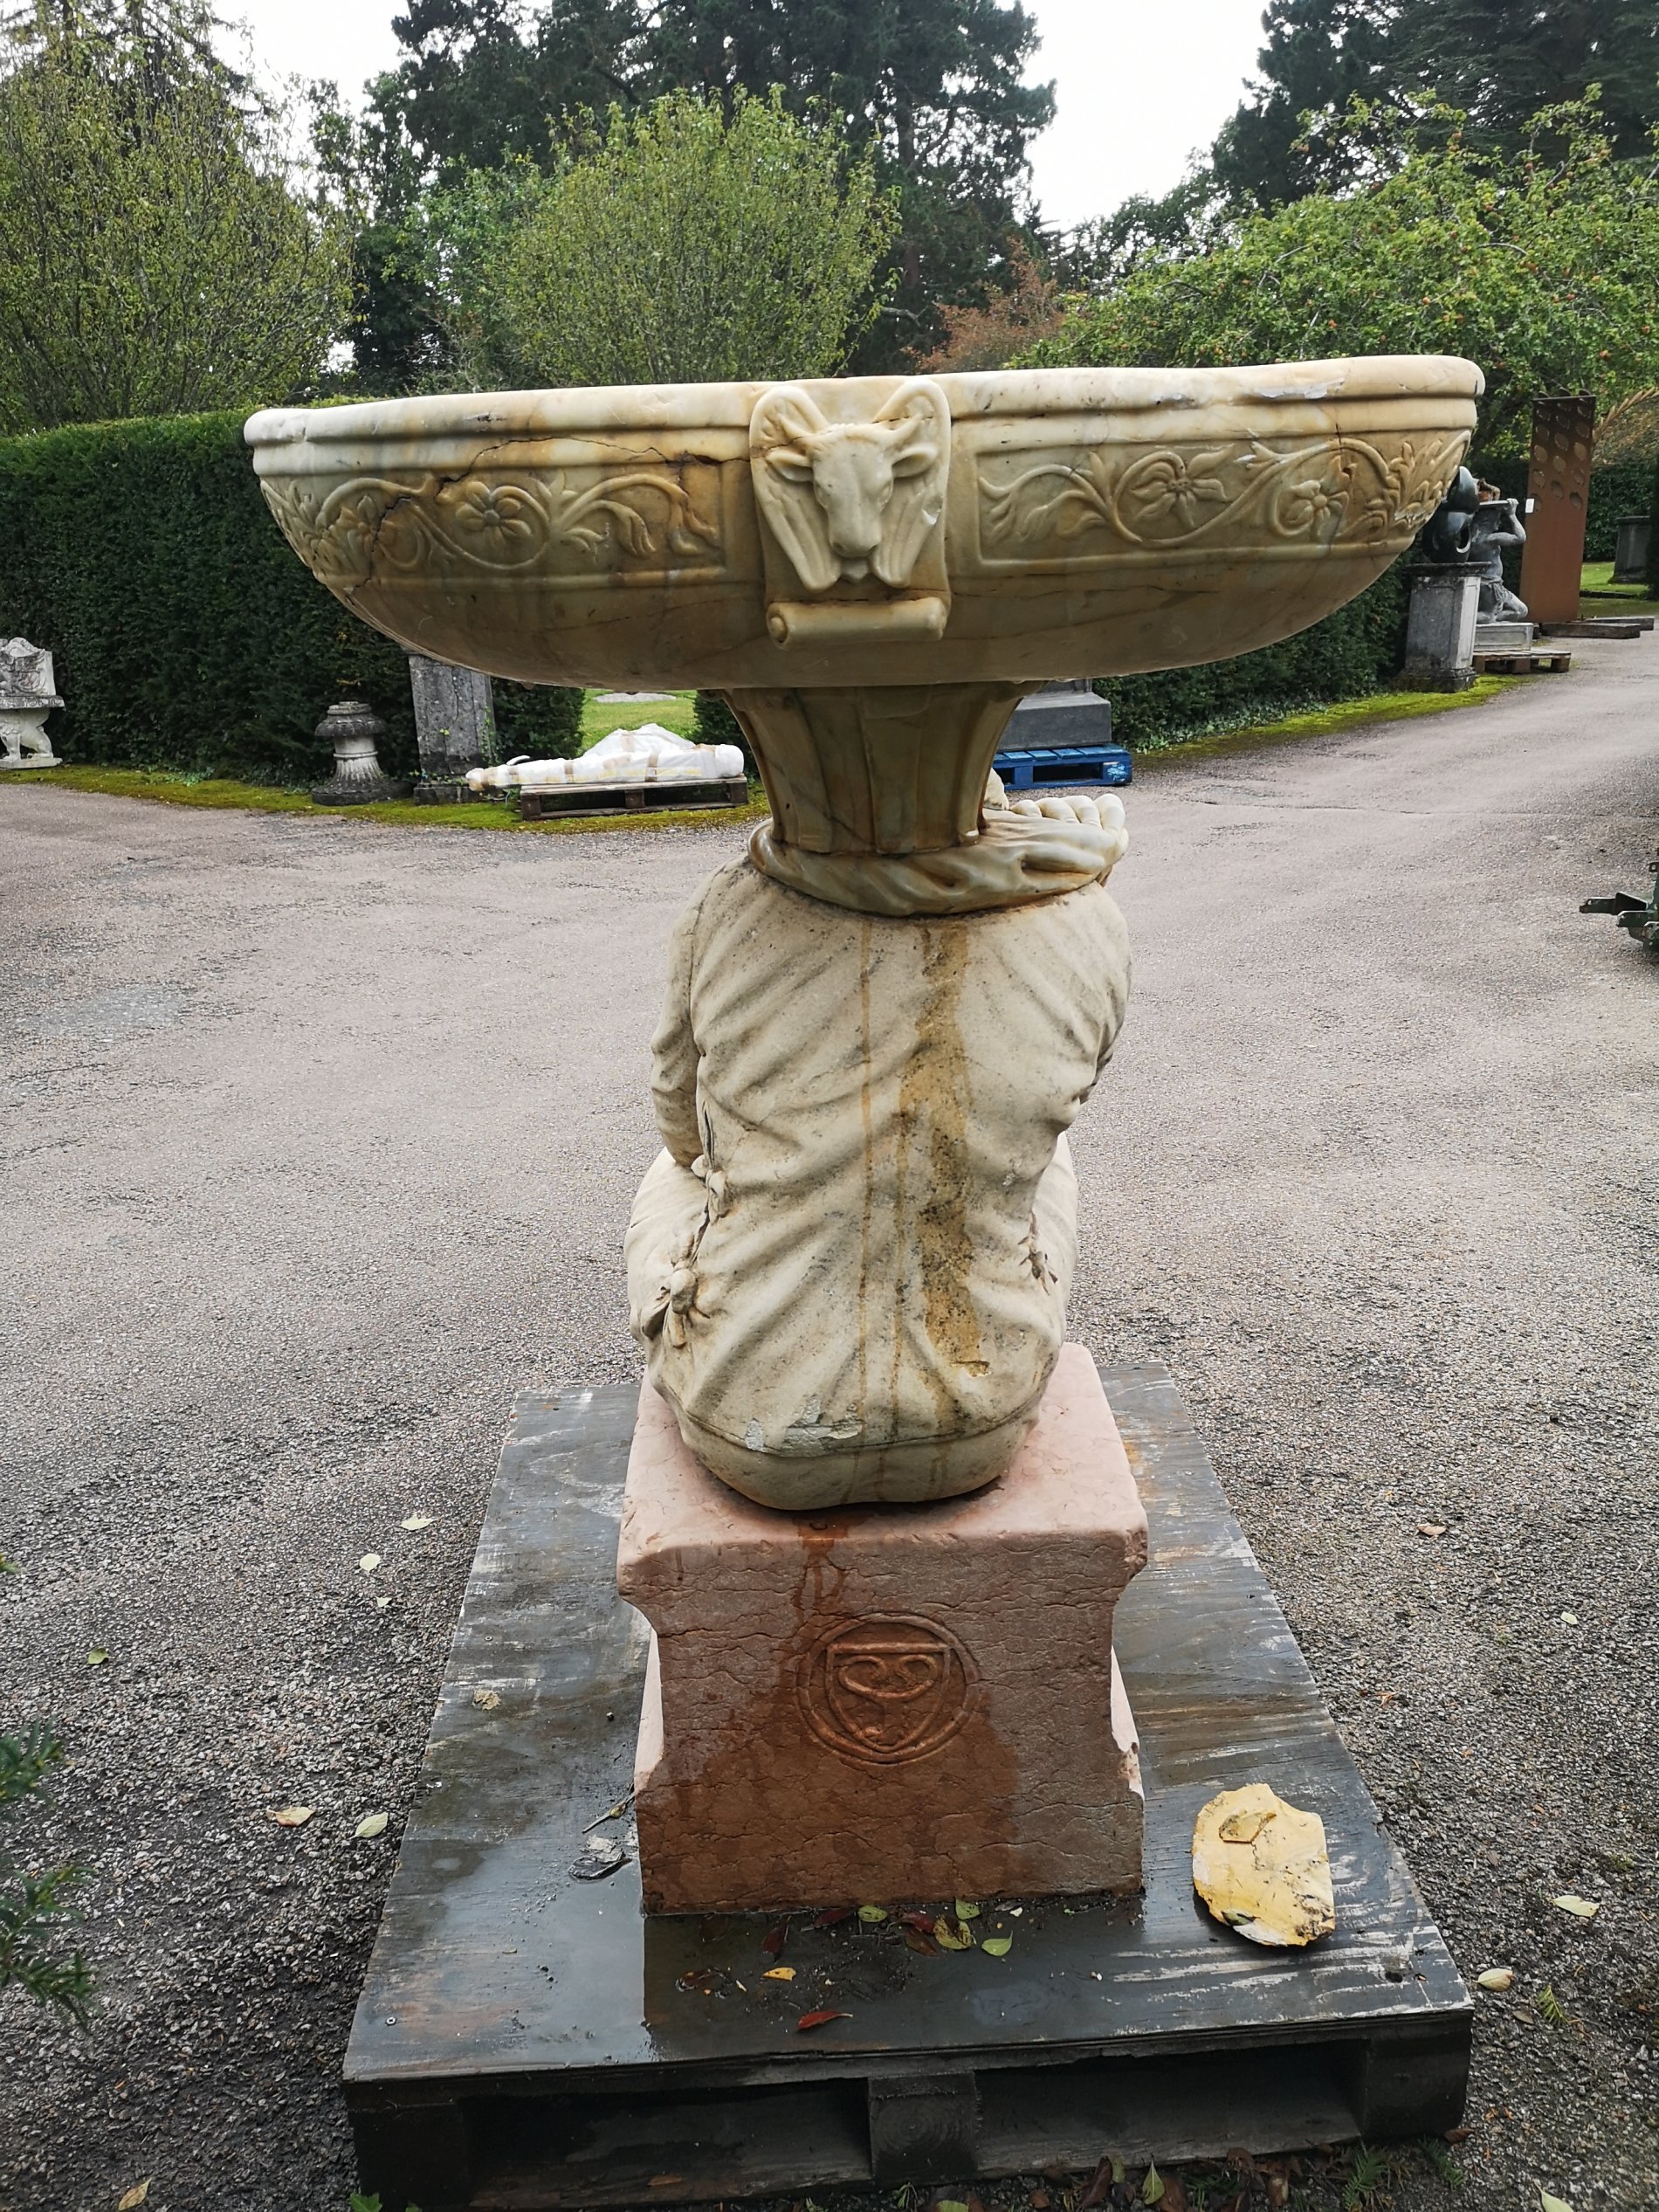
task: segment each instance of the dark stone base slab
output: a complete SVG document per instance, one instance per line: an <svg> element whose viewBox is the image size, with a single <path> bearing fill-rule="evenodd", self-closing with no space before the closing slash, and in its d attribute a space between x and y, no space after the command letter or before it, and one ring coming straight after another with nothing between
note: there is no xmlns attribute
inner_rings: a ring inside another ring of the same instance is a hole
<svg viewBox="0 0 1659 2212"><path fill-rule="evenodd" d="M1103 1372L1151 1519L1152 1562L1119 1606L1117 1649L1140 1732L1146 1795L1146 1892L1133 1904L997 1901L1010 1953L918 1955L894 1925L790 1923L779 1962L762 1918L644 1919L634 1864L597 1882L571 1877L588 1837L624 1833L627 1819L598 1820L630 1787L646 1645L644 1623L614 1595L616 1523L636 1395L623 1388L520 1397L503 1452L412 1810L348 2052L345 2084L364 2189L434 2212L502 2212L712 2198L1090 2166L1105 2152L1159 2160L1442 2131L1462 2116L1472 2013L1468 1994L1335 1729L1165 1371L1146 1367ZM1332 1857L1339 1933L1305 1954L1263 1953L1213 1924L1190 1889L1191 1824L1210 1795L1256 1780L1322 1815ZM822 2008L850 2016L802 2033L799 2015Z"/></svg>

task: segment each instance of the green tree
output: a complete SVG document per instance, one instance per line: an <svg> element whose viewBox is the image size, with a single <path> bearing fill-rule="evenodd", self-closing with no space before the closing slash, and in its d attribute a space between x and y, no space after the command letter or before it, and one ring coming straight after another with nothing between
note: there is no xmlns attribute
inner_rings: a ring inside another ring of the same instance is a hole
<svg viewBox="0 0 1659 2212"><path fill-rule="evenodd" d="M549 158L549 123L588 109L603 113L614 101L632 104L648 86L647 25L637 0L553 0L527 22L517 0L410 0L404 12L393 17L393 30L407 53L397 69L375 81L371 102L386 127L404 136L429 172L451 183L465 169L494 168L516 157L543 163Z"/></svg>
<svg viewBox="0 0 1659 2212"><path fill-rule="evenodd" d="M1145 263L1110 293L1082 307L1028 359L1050 363L1210 365L1394 352L1448 352L1474 358L1487 376L1479 451L1493 461L1525 451L1532 398L1540 391L1591 388L1607 400L1659 379L1659 183L1648 169L1617 162L1594 107L1580 102L1543 112L1539 135L1566 148L1552 160L1530 151L1512 159L1470 149L1453 118L1437 110L1428 121L1434 143L1408 142L1389 157L1394 170L1344 193L1315 195L1239 223L1229 240L1194 258ZM1356 127L1371 131L1377 119L1360 113Z"/></svg>
<svg viewBox="0 0 1659 2212"><path fill-rule="evenodd" d="M66 1866L33 1875L0 1861L0 1989L14 1985L37 2001L56 2006L84 2026L93 1990L92 1973L79 1949L65 1950L60 1940L64 1928L74 1919L67 1900L82 1877L79 1870ZM0 1821L9 1820L38 1795L52 1768L62 1757L62 1747L45 1724L33 1723L18 1736L0 1735Z"/></svg>
<svg viewBox="0 0 1659 2212"><path fill-rule="evenodd" d="M1345 122L1351 105L1423 107L1436 101L1463 111L1466 141L1489 150L1519 151L1534 114L1547 103L1581 99L1597 86L1614 149L1627 157L1642 154L1659 112L1659 0L1271 0L1262 20L1267 41L1258 56L1261 76L1217 138L1209 165L1220 187L1239 201L1267 208L1351 181L1367 152Z"/></svg>
<svg viewBox="0 0 1659 2212"><path fill-rule="evenodd" d="M839 121L850 157L873 153L878 179L893 189L900 218L891 244L881 316L864 334L857 366L886 367L942 338L937 302L981 300L995 284L1008 231L1027 219L1027 146L1053 114L1052 87L1023 81L1038 36L1025 8L1000 0L554 0L528 19L508 0L416 0L395 23L409 58L374 88L373 101L386 125L403 129L428 175L452 186L462 171L524 159L556 168L581 108L637 107L671 90L689 89L729 107L740 93L766 96L774 88L797 118L823 114Z"/></svg>
<svg viewBox="0 0 1659 2212"><path fill-rule="evenodd" d="M499 245L499 281L462 334L466 362L478 382L570 385L826 375L839 364L871 306L872 281L891 220L868 160L850 162L838 132L796 121L777 100L736 96L728 119L719 106L680 92L633 115L614 108L606 128L552 178L537 181L512 210ZM482 258L476 237L465 261L475 268Z"/></svg>
<svg viewBox="0 0 1659 2212"><path fill-rule="evenodd" d="M280 141L280 121L240 107L223 79L206 66L179 71L159 85L143 38L86 29L69 11L0 63L0 431L277 400L299 393L317 373L346 308L348 269L341 239L293 190Z"/></svg>

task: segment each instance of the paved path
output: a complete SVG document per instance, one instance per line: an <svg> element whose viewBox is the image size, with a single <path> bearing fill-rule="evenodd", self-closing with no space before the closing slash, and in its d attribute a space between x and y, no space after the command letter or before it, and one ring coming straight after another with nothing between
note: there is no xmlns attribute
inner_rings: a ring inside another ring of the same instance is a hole
<svg viewBox="0 0 1659 2212"><path fill-rule="evenodd" d="M0 1549L22 1563L0 1592L0 1718L52 1714L73 1747L56 1835L96 1866L89 1940L107 2001L86 2043L0 1999L0 2202L17 2212L89 2212L151 2174L150 2212L343 2212L349 2166L335 2081L348 2017L512 1391L525 1382L632 1375L617 1256L631 1189L651 1152L644 1056L671 917L735 830L510 837L201 813L10 785L0 789ZM1578 899L1636 882L1659 823L1659 644L1583 647L1578 670L1474 711L1163 768L1131 794L1133 852L1116 880L1137 943L1137 994L1119 1057L1075 1136L1086 1223L1074 1331L1109 1356L1171 1363L1364 1768L1466 1970L1512 1963L1515 1991L1483 2000L1465 2206L1532 2209L1539 2181L1585 2212L1659 2200L1649 2050L1659 2037L1655 1883L1655 1109L1659 970ZM275 1829L265 1808L295 1801L320 1809L303 1830ZM1569 1887L1601 1903L1586 1926L1547 1902ZM354 1843L359 1816L385 1809L388 1839ZM1548 1984L1569 2022L1546 2027L1532 2000ZM1410 2181L1401 2207L1439 2203L1439 2184Z"/></svg>

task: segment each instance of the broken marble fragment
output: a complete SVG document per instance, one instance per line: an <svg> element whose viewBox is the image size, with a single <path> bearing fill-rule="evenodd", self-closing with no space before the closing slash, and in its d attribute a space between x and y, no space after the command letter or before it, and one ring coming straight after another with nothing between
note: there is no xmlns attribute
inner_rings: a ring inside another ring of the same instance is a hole
<svg viewBox="0 0 1659 2212"><path fill-rule="evenodd" d="M1270 1947L1303 1947L1334 1931L1334 1902L1324 1826L1318 1815L1286 1804L1267 1784L1257 1784L1222 1793L1205 1804L1195 1821L1192 1850L1194 1885L1212 1914L1252 1942Z"/></svg>

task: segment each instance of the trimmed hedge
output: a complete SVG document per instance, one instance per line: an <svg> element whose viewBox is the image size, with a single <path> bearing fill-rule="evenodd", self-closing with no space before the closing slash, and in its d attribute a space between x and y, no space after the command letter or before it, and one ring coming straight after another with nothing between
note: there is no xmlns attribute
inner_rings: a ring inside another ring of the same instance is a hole
<svg viewBox="0 0 1659 2212"><path fill-rule="evenodd" d="M1095 688L1112 703L1114 735L1131 746L1149 749L1370 694L1387 687L1403 661L1408 588L1402 566L1396 565L1352 603L1289 640L1244 656L1186 669L1096 680ZM741 730L722 699L714 693L699 692L696 703L696 734L699 741L744 744Z"/></svg>
<svg viewBox="0 0 1659 2212"><path fill-rule="evenodd" d="M1403 564L1398 563L1349 603L1289 639L1238 658L1181 669L1098 679L1093 687L1112 703L1114 738L1133 748L1151 749L1364 696L1387 687L1403 663L1408 587Z"/></svg>
<svg viewBox="0 0 1659 2212"><path fill-rule="evenodd" d="M20 634L55 653L58 688L66 702L52 729L67 760L303 784L329 771L331 751L312 734L327 706L345 698L365 697L389 726L382 762L391 773L413 774L417 760L405 651L362 624L317 583L284 541L258 491L238 411L89 425L0 440L0 635ZM579 750L582 693L501 683L495 689L499 738L508 752Z"/></svg>
<svg viewBox="0 0 1659 2212"><path fill-rule="evenodd" d="M1591 472L1587 513L1585 562L1613 561L1615 556L1617 520L1623 515L1648 513L1653 494L1655 467L1651 462L1622 464Z"/></svg>

